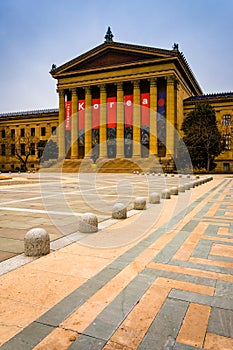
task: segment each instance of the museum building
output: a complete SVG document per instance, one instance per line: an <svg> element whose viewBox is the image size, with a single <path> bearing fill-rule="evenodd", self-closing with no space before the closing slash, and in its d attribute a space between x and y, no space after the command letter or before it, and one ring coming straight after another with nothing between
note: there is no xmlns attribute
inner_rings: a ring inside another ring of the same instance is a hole
<svg viewBox="0 0 233 350"><path fill-rule="evenodd" d="M233 93L225 93L204 95L182 52L179 51L178 44L174 44L171 50L122 43L113 41L113 36L109 27L104 42L91 50L58 67L53 65L50 72L53 78L57 80L57 91L59 95L59 109L0 114L0 169L15 169L16 164L14 142L16 136L22 140L20 144L25 144L24 138L26 134L36 138L34 149L29 159L30 167L38 169L40 158L36 149L39 140L46 141L51 137L57 143L59 159L79 160L84 159L94 159L98 161L112 159L128 159L132 162L142 160L150 162L159 159L160 163L172 162L176 156L179 134L184 116L194 108L196 103L202 101L209 102L215 109L217 119L226 138L226 150L217 159L216 171L233 171L233 158L231 142L232 133ZM25 145L22 150L25 154Z"/></svg>

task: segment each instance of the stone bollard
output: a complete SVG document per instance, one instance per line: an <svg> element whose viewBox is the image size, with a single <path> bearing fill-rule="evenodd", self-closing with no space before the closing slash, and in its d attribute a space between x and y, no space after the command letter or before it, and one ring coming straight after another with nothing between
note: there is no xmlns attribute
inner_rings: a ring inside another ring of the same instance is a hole
<svg viewBox="0 0 233 350"><path fill-rule="evenodd" d="M127 218L127 210L126 206L122 203L118 203L114 204L112 212L112 218L117 219L123 219Z"/></svg>
<svg viewBox="0 0 233 350"><path fill-rule="evenodd" d="M178 192L185 192L185 186L184 185L180 185L178 188Z"/></svg>
<svg viewBox="0 0 233 350"><path fill-rule="evenodd" d="M142 210L146 209L146 199L143 197L137 197L134 201L134 209L138 210Z"/></svg>
<svg viewBox="0 0 233 350"><path fill-rule="evenodd" d="M24 252L26 256L34 256L34 257L38 256L42 256L50 253L50 239L49 235L44 229L40 228L33 228L27 232L24 238Z"/></svg>
<svg viewBox="0 0 233 350"><path fill-rule="evenodd" d="M185 186L185 190L190 190L190 184L189 183L185 183L184 186Z"/></svg>
<svg viewBox="0 0 233 350"><path fill-rule="evenodd" d="M162 193L161 198L164 199L170 199L171 197L170 191L168 189L164 189L163 191L162 189Z"/></svg>
<svg viewBox="0 0 233 350"><path fill-rule="evenodd" d="M91 213L86 213L82 215L80 220L79 223L79 231L83 233L91 233L98 232L98 221L97 216Z"/></svg>
<svg viewBox="0 0 233 350"><path fill-rule="evenodd" d="M150 194L149 199L149 203L153 204L157 204L160 203L160 197L159 193L154 192Z"/></svg>
<svg viewBox="0 0 233 350"><path fill-rule="evenodd" d="M174 186L170 188L170 194L173 195L178 195L178 187Z"/></svg>

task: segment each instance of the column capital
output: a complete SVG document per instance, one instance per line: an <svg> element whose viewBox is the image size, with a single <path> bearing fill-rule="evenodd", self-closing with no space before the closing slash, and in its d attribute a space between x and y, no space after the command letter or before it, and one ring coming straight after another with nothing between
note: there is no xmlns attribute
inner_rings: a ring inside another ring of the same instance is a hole
<svg viewBox="0 0 233 350"><path fill-rule="evenodd" d="M157 85L157 78L151 78L147 79L149 80L151 87L152 85L155 86Z"/></svg>
<svg viewBox="0 0 233 350"><path fill-rule="evenodd" d="M77 88L72 88L70 89L72 93L72 95L76 95L77 96L78 95Z"/></svg>
<svg viewBox="0 0 233 350"><path fill-rule="evenodd" d="M140 87L140 80L136 80L132 81L132 82L134 86L134 88L135 88L139 89Z"/></svg>
<svg viewBox="0 0 233 350"><path fill-rule="evenodd" d="M118 90L123 90L123 82L118 82L116 83L117 89Z"/></svg>
<svg viewBox="0 0 233 350"><path fill-rule="evenodd" d="M106 84L100 84L99 83L98 88L100 88L100 92L106 92Z"/></svg>
<svg viewBox="0 0 233 350"><path fill-rule="evenodd" d="M85 86L84 89L85 90L85 94L91 94L91 87L89 86Z"/></svg>
<svg viewBox="0 0 233 350"><path fill-rule="evenodd" d="M59 97L64 97L65 95L65 90L63 89L59 89L61 88L57 89L57 91L59 95Z"/></svg>
<svg viewBox="0 0 233 350"><path fill-rule="evenodd" d="M167 84L172 85L174 85L176 81L176 79L174 75L170 75L166 77L165 77L167 81Z"/></svg>

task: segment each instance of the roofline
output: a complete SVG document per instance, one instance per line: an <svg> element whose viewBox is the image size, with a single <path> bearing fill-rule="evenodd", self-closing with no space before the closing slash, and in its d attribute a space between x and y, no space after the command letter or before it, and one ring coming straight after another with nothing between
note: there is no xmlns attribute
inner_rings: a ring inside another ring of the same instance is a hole
<svg viewBox="0 0 233 350"><path fill-rule="evenodd" d="M213 93L202 95L191 96L184 100L186 102L196 101L208 99L219 99L229 97L229 98L233 98L233 92L229 91L231 92L225 92Z"/></svg>
<svg viewBox="0 0 233 350"><path fill-rule="evenodd" d="M178 50L174 49L171 50L152 47L148 46L144 46L135 44L131 44L111 41L109 42L105 42L84 53L54 69L50 70L50 74L56 79L56 75L58 74L66 68L78 61L82 61L87 57L96 53L97 52L106 48L112 48L116 47L125 49L144 50L150 53L157 53L163 55L168 54L172 57L177 58L180 60L186 71L190 77L200 94L202 94L202 90L196 78L185 57L183 53Z"/></svg>
<svg viewBox="0 0 233 350"><path fill-rule="evenodd" d="M58 113L58 108L52 108L54 109L50 109L32 110L26 111L12 112L0 113L0 118L3 117L23 116L34 115L32 114L39 115L49 113Z"/></svg>

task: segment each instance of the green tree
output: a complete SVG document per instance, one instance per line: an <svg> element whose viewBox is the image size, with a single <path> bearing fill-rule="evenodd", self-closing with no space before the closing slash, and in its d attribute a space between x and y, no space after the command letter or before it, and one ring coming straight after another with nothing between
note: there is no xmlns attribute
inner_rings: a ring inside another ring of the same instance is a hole
<svg viewBox="0 0 233 350"><path fill-rule="evenodd" d="M215 168L214 160L225 148L224 144L224 140L218 128L215 112L212 106L208 103L197 103L195 107L185 118L182 124L181 130L183 131L184 135L183 139L188 150L192 161L193 166L199 169L204 168L209 171Z"/></svg>

